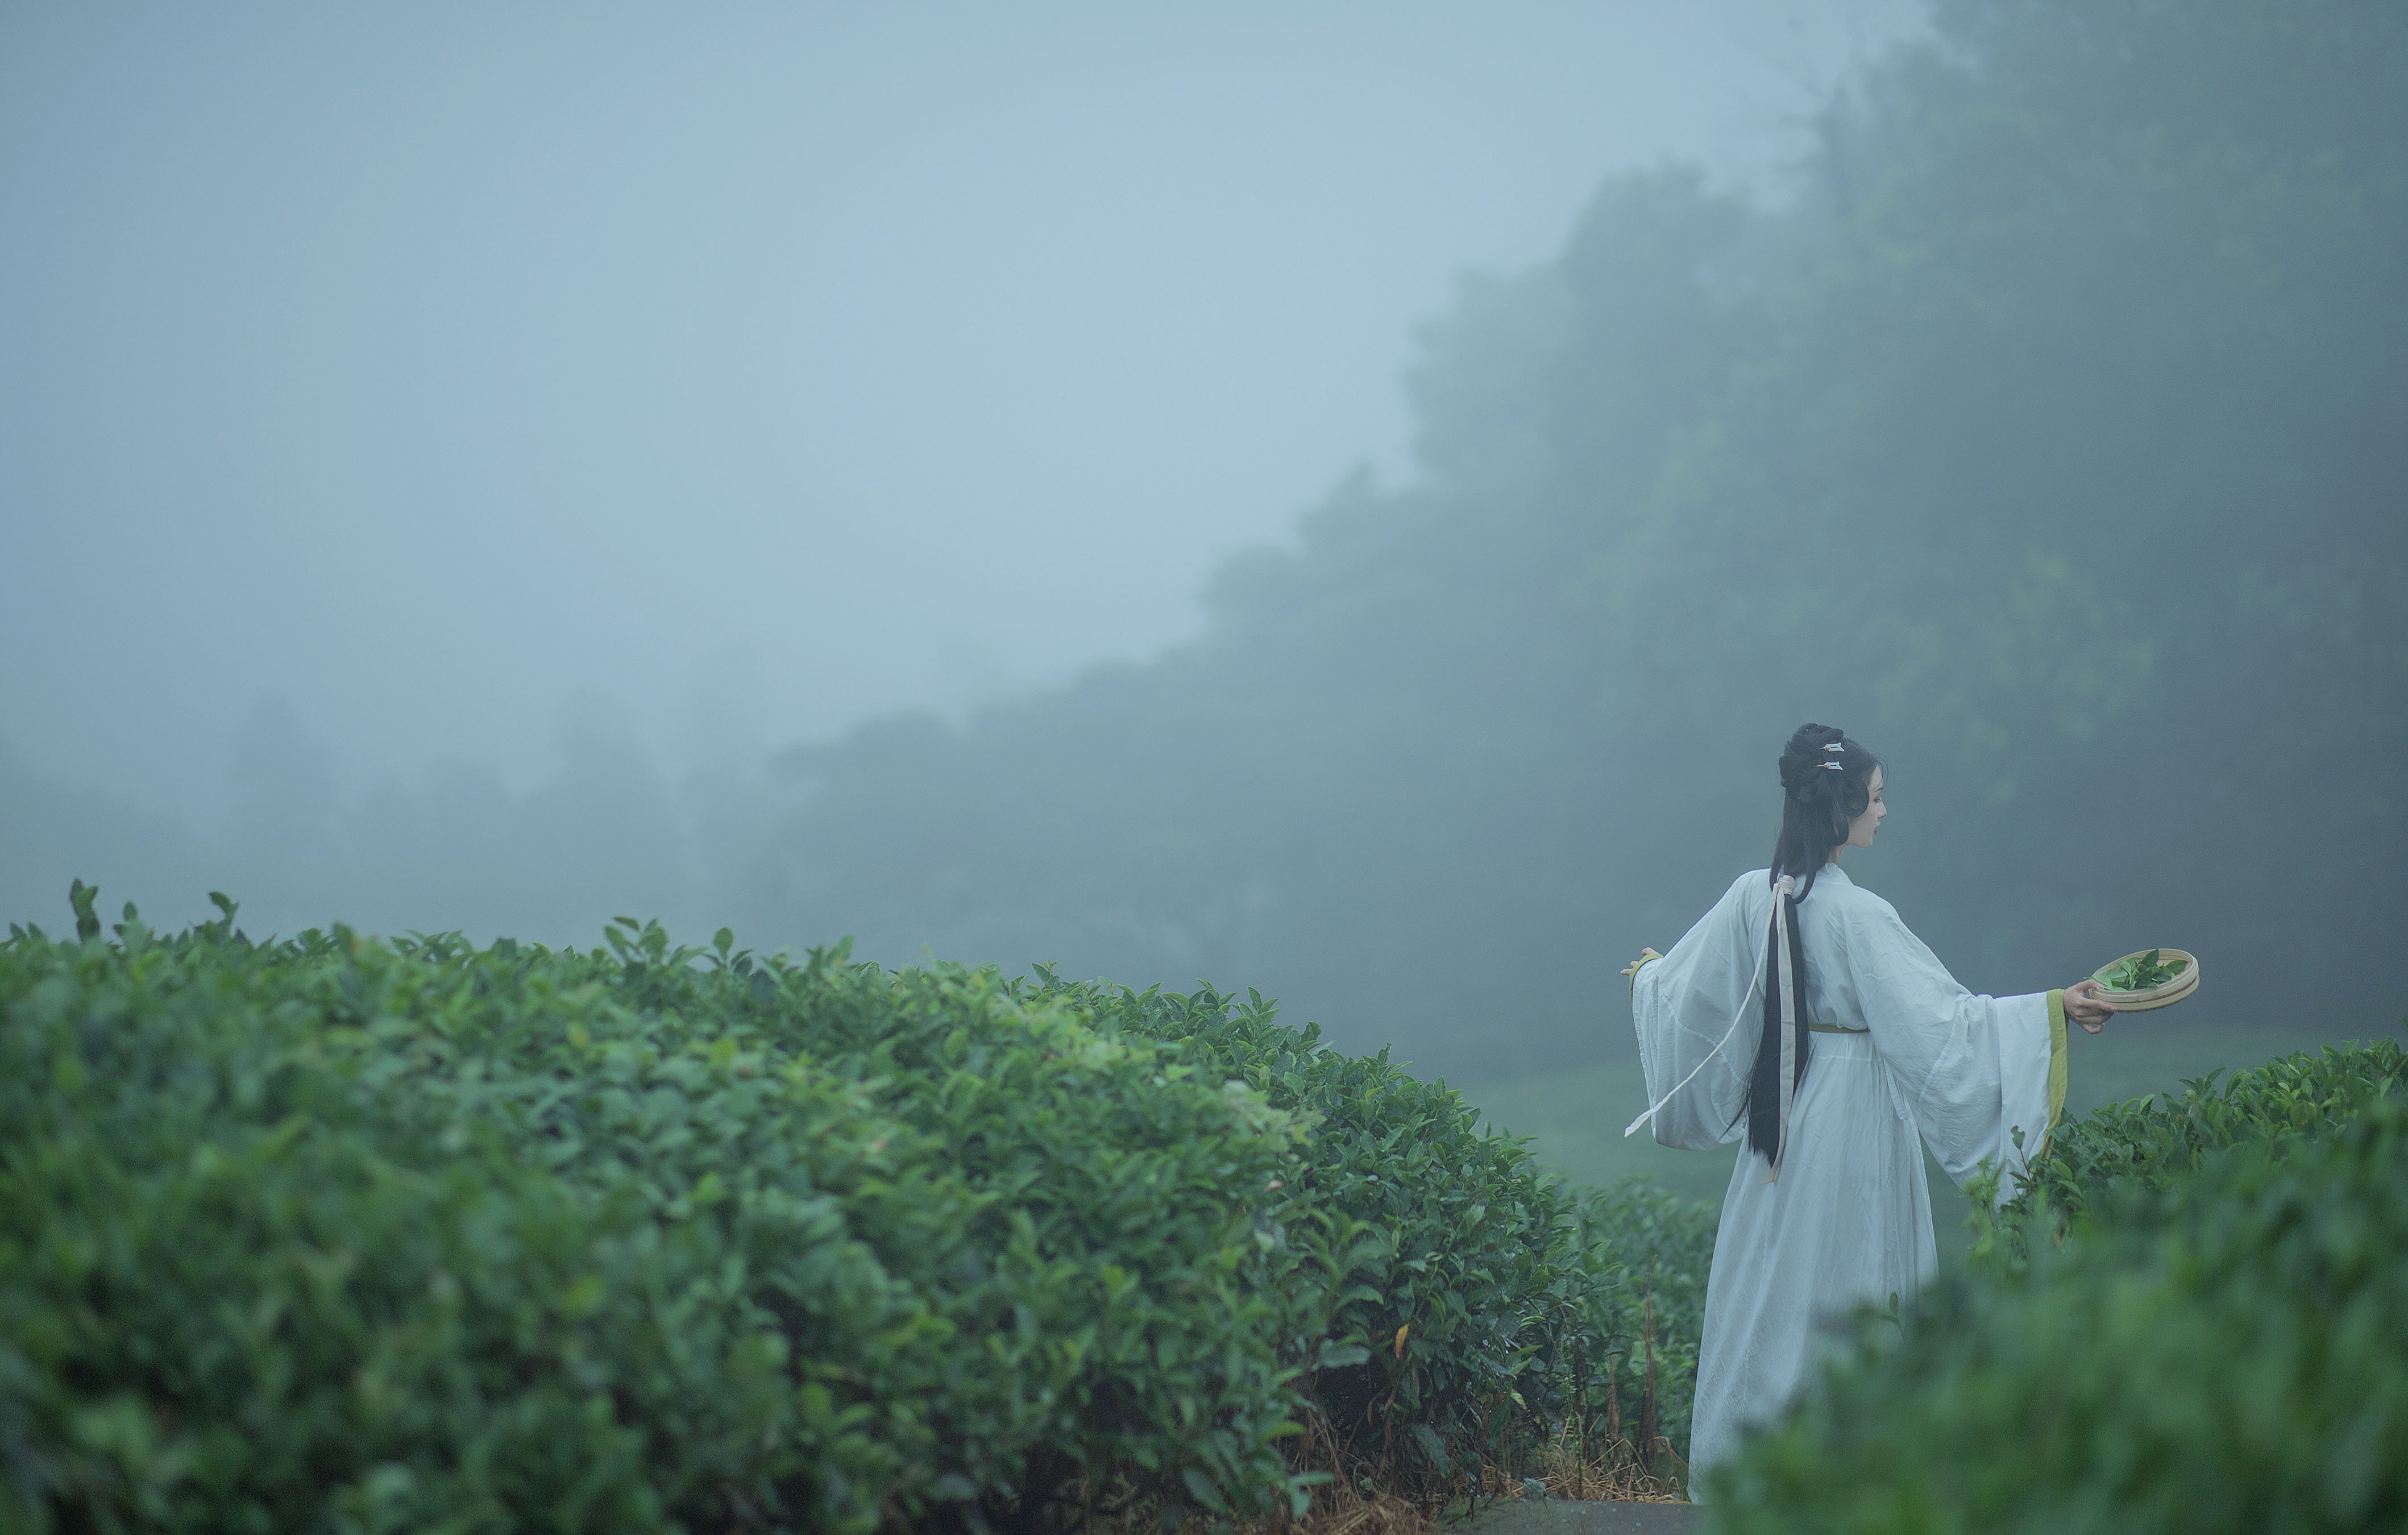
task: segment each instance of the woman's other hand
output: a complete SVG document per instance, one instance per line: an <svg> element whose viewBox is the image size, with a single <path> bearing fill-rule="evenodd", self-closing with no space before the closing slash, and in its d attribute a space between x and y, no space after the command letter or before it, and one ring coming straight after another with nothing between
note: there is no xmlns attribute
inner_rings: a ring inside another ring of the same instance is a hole
<svg viewBox="0 0 2408 1535"><path fill-rule="evenodd" d="M1623 968L1621 972L1626 978L1634 978L1637 971L1643 964L1663 956L1651 948L1642 948L1641 955L1630 965Z"/></svg>
<svg viewBox="0 0 2408 1535"><path fill-rule="evenodd" d="M2101 984L2094 979L2086 979L2064 989L2063 999L2066 1015L2088 1033L2099 1034L2116 1009L2100 997Z"/></svg>

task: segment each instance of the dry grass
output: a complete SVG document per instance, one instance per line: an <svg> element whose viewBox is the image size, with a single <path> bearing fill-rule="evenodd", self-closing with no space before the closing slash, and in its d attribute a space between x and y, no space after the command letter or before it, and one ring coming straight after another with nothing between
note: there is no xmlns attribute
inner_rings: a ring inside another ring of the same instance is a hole
<svg viewBox="0 0 2408 1535"><path fill-rule="evenodd" d="M1302 1518L1264 1523L1250 1535L1432 1535L1438 1527L1437 1511L1429 1506L1382 1489L1369 1490L1324 1488L1333 1496L1317 1499Z"/></svg>
<svg viewBox="0 0 2408 1535"><path fill-rule="evenodd" d="M1529 1496L1525 1479L1542 1483L1549 1498L1585 1500L1682 1501L1686 1468L1666 1439L1657 1436L1653 1457L1643 1457L1628 1439L1593 1440L1585 1445L1569 1428L1541 1449L1535 1468L1512 1471L1484 1466L1479 1495L1482 1499L1511 1499Z"/></svg>
<svg viewBox="0 0 2408 1535"><path fill-rule="evenodd" d="M1438 1535L1439 1509L1383 1488L1367 1490L1326 1485L1313 1490L1316 1496L1305 1515L1295 1517L1278 1514L1240 1521L1226 1528L1228 1535ZM1140 1505L1114 1516L1095 1518L1078 1527L1077 1535L1200 1535L1214 1525L1191 1517L1176 1527L1163 1522L1154 1507Z"/></svg>
<svg viewBox="0 0 2408 1535"><path fill-rule="evenodd" d="M1480 1502L1515 1500L1530 1495L1524 1478L1542 1483L1550 1499L1668 1502L1683 1500L1679 1484L1686 1470L1668 1442L1658 1438L1653 1471L1628 1441L1591 1442L1585 1455L1577 1437L1567 1433L1542 1448L1533 1468L1509 1471L1491 1466L1483 1468L1476 1491ZM1459 1484L1447 1490L1422 1486L1419 1499L1376 1484L1371 1489L1334 1482L1314 1488L1312 1503L1301 1517L1276 1515L1236 1523L1227 1535L1440 1535L1443 1513L1475 1489ZM1134 1509L1117 1518L1096 1520L1086 1528L1096 1535L1173 1535L1148 1509ZM1201 1528L1190 1521L1182 1535L1197 1535Z"/></svg>

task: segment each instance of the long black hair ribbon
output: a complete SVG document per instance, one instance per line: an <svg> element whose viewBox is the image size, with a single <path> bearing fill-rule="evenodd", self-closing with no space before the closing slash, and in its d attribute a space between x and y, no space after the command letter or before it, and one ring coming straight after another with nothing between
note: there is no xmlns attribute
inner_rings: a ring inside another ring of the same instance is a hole
<svg viewBox="0 0 2408 1535"><path fill-rule="evenodd" d="M1749 1144L1770 1167L1765 1182L1777 1181L1785 1155L1795 1098L1809 1062L1810 1038L1804 997L1804 963L1793 878L1785 873L1777 879L1767 946L1769 976L1758 1048L1751 1077L1748 1101Z"/></svg>
<svg viewBox="0 0 2408 1535"><path fill-rule="evenodd" d="M1738 1010L1726 1032L1677 1083L1655 1099L1622 1133L1627 1139L1650 1122L1732 1041L1746 1015L1746 999L1754 997L1776 952L1780 954L1780 972L1789 978L1785 987L1779 980L1766 992L1765 1021L1756 1065L1752 1069L1750 1096L1740 1111L1749 1114L1754 1103L1766 1100L1756 1096L1753 1078L1763 1071L1767 1057L1762 1040L1774 1040L1773 1053L1778 1055L1775 995L1785 991L1791 997L1787 1013L1795 1022L1797 1044L1793 1052L1793 1069L1784 1068L1779 1075L1790 1082L1793 1097L1795 1083L1803 1070L1805 1028L1802 985L1802 950L1798 946L1794 878L1783 874L1775 882L1774 917ZM1775 1166L1784 1134L1777 1128L1766 1155ZM1792 941L1785 945L1773 942L1773 936L1786 930ZM1785 1106L1778 1123L1785 1127ZM1768 1095L1777 1093L1778 1087L1767 1087Z"/></svg>

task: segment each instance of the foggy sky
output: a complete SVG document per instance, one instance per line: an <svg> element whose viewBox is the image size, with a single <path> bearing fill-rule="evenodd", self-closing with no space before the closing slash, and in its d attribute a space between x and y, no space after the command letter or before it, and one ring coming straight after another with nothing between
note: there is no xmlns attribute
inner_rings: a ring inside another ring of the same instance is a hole
<svg viewBox="0 0 2408 1535"><path fill-rule="evenodd" d="M819 735L903 706L955 707L1178 640L1215 560L1268 538L1356 464L1411 472L1398 369L1461 271L1522 266L1550 254L1603 172L1675 154L1771 188L1816 98L1855 57L1912 23L1906 3L1413 3L1318 5L7 7L0 21L0 738L38 769L204 818L220 810L238 721L265 696L282 696L352 787L463 756L531 777L577 710L619 710L672 760Z"/></svg>

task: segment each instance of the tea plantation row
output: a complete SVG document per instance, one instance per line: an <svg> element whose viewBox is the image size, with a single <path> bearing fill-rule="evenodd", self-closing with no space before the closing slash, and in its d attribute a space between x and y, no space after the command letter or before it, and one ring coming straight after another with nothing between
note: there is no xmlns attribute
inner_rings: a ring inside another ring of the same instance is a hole
<svg viewBox="0 0 2408 1535"><path fill-rule="evenodd" d="M949 968L889 974L824 950L800 960L673 947L658 928L624 922L596 952L322 932L260 944L223 920L169 938L127 916L110 941L79 886L75 940L12 929L0 968L0 1530L1027 1529L1083 1507L1140 1506L1159 1520L1300 1511L1334 1478L1434 1496L1481 1461L1508 1466L1539 1438L1612 1420L1681 1438L1710 1233L1702 1211L1634 1189L1575 1197L1442 1088L1276 1024L1259 998L1169 996Z"/></svg>
<svg viewBox="0 0 2408 1535"><path fill-rule="evenodd" d="M2170 1099L2116 1105L2059 1130L2028 1184L1977 1240L1970 1272L1931 1288L1904 1329L1867 1319L1854 1350L1808 1401L1709 1480L1716 1529L1728 1532L2180 1531L2187 1535L2258 1535L2408 1528L2408 1054L2389 1041L2290 1056Z"/></svg>

